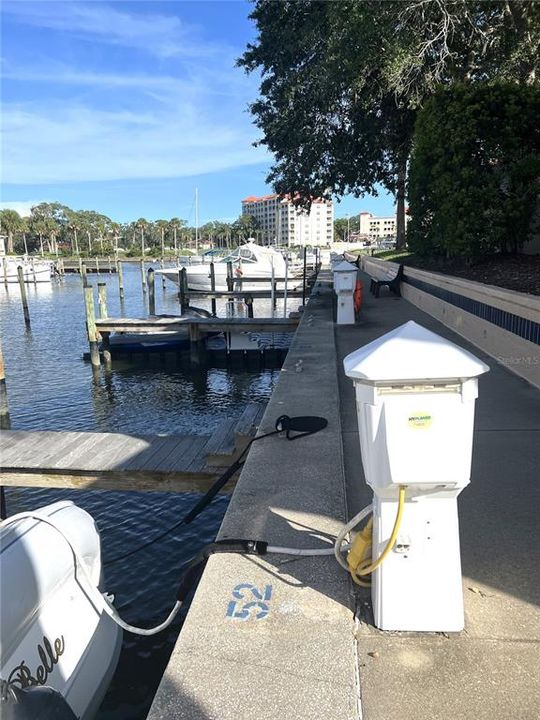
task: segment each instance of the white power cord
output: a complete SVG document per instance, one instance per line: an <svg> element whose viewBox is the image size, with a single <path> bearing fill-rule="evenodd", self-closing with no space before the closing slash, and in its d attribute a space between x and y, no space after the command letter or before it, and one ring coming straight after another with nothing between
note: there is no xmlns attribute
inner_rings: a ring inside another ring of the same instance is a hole
<svg viewBox="0 0 540 720"><path fill-rule="evenodd" d="M136 635L147 636L156 634L167 628L171 624L181 608L182 602L177 600L167 618L160 624L152 628L142 628L128 624L120 617L113 605L111 596L100 592L95 586L87 573L85 565L77 551L61 529L48 517L35 511L19 513L5 520L0 524L3 527L16 521L29 518L43 522L56 530L63 538L69 546L74 557L75 573L80 569L86 580L97 603L121 628ZM350 530L364 519L373 510L370 504L349 521L341 530L333 547L314 549L304 549L267 545L266 553L285 554L300 557L328 556L334 554L342 567L349 570L341 555L343 551L349 549L350 545L343 545L344 537Z"/></svg>
<svg viewBox="0 0 540 720"><path fill-rule="evenodd" d="M167 628L172 622L180 610L182 603L177 600L166 619L160 624L152 628L141 628L128 624L119 616L117 611L112 604L111 597L106 594L102 594L95 586L88 574L83 560L64 533L48 516L41 515L38 511L20 513L5 520L0 524L2 528L14 522L27 518L35 519L48 525L55 529L63 538L70 548L74 558L75 572L75 578L77 575L77 571L80 569L87 582L96 605L100 606L117 624L125 630L134 634L145 636L153 635Z"/></svg>
<svg viewBox="0 0 540 720"><path fill-rule="evenodd" d="M345 537L352 529L363 521L368 515L372 513L373 508L372 503L364 508L358 513L346 524L343 527L337 536L333 551L336 559L341 566L349 572L349 568L345 559L343 558L342 553L345 548L343 544Z"/></svg>

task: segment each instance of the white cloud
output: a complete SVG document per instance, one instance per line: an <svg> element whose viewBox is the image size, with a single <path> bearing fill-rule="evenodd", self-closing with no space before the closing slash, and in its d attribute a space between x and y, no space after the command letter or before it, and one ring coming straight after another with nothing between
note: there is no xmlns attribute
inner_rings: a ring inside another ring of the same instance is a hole
<svg viewBox="0 0 540 720"><path fill-rule="evenodd" d="M195 33L183 47L183 57L163 58L180 51L174 43L188 30L178 17L126 11L103 3L52 2L6 3L9 12L20 22L95 36L104 43L115 42L147 50L151 46L160 57L146 58L143 65L129 63L126 68L119 65L114 51L109 62L106 53L94 68L76 40L73 45L73 65L56 58L53 43L50 57L35 59L31 66L10 58L3 63L3 182L15 184L38 184L188 176L265 162L269 158L266 150L251 146L258 134L245 107L255 95L256 78L247 76L233 65L234 54L230 47L205 41Z"/></svg>
<svg viewBox="0 0 540 720"><path fill-rule="evenodd" d="M36 205L42 202L47 202L47 200L42 199L40 200L16 201L8 202L4 202L0 201L0 209L9 209L14 210L21 216L26 217L30 216L31 208Z"/></svg>
<svg viewBox="0 0 540 720"><path fill-rule="evenodd" d="M19 1L4 2L3 12L22 24L48 29L66 32L83 39L91 39L102 43L134 48L162 57L200 58L215 54L219 49L218 45L206 42L200 42L200 32L199 27L185 23L177 16L143 12L128 12L103 2L77 2L70 0L62 2L23 2Z"/></svg>
<svg viewBox="0 0 540 720"><path fill-rule="evenodd" d="M162 106L139 113L128 110L104 111L76 105L58 107L6 105L3 113L4 149L3 179L5 183L22 184L188 176L263 162L266 158L265 150L251 147L254 132L249 123L228 122L220 117L214 118L190 103L176 105L176 112L163 113Z"/></svg>

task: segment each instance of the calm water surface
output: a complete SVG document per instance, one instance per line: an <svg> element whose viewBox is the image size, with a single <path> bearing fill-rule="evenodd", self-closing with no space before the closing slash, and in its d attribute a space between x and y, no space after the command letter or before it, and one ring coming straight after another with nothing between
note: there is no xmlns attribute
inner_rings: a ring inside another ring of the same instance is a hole
<svg viewBox="0 0 540 720"><path fill-rule="evenodd" d="M81 359L87 349L81 281L78 275L69 275L46 286L27 286L32 329L25 331L18 287L0 287L0 323L12 424L13 429L78 430L135 433L178 433L209 434L222 420L239 416L248 401L269 399L280 370L247 371L216 368L192 368L187 361L178 362L160 355L135 362L115 362L111 373L102 372L99 380L94 380L90 364ZM128 622L148 627L162 621L173 603L181 567L204 545L215 538L229 499L220 496L196 521L124 562L107 563L175 524L200 496L196 494L181 494L73 491L7 488L8 514L42 506L60 499L71 499L92 514L100 529L107 590L116 596L115 604ZM168 630L147 639L126 634L118 668L97 720L141 720L145 717L184 618L182 614ZM88 276L95 288L98 280L107 282L109 316L145 316L147 311L141 288L140 269L135 265L124 264L125 302L120 305L116 275ZM171 283L163 290L161 280L156 278L157 313L179 314L177 295ZM254 301L255 314L269 316L268 301ZM225 304L218 304L218 315L225 316ZM283 302L278 303L277 313L283 314ZM299 302L289 303L287 310L295 309Z"/></svg>

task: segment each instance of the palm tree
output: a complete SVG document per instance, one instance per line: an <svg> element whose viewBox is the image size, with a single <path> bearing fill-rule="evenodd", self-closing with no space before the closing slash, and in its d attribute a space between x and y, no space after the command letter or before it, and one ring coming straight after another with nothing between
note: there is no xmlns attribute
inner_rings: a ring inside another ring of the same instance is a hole
<svg viewBox="0 0 540 720"><path fill-rule="evenodd" d="M73 231L72 249L72 253L79 255L78 238L77 233L80 227L74 213L70 218L68 225L69 230Z"/></svg>
<svg viewBox="0 0 540 720"><path fill-rule="evenodd" d="M166 230L169 228L169 222L165 220L157 220L154 224L156 228L160 231L161 239L161 257L164 258L165 242L164 238Z"/></svg>
<svg viewBox="0 0 540 720"><path fill-rule="evenodd" d="M7 233L7 254L13 254L14 250L14 234L20 230L21 226L21 218L16 211L9 209L5 209L0 212L0 229L6 233Z"/></svg>
<svg viewBox="0 0 540 720"><path fill-rule="evenodd" d="M175 217L170 220L169 225L173 231L174 239L174 253L176 257L178 253L177 232L183 228L185 224L184 221Z"/></svg>
<svg viewBox="0 0 540 720"><path fill-rule="evenodd" d="M137 228L141 231L141 246L143 260L145 253L145 246L144 233L149 224L147 220L143 218L139 218L136 223Z"/></svg>
<svg viewBox="0 0 540 720"><path fill-rule="evenodd" d="M25 255L28 256L28 248L27 244L26 235L29 229L29 225L28 218L24 217L21 217L21 222L20 226L19 231L22 235L24 250Z"/></svg>

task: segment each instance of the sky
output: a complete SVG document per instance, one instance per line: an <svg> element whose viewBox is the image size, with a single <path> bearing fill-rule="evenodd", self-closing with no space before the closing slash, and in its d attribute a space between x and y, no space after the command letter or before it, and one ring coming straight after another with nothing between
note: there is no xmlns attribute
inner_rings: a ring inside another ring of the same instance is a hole
<svg viewBox="0 0 540 720"><path fill-rule="evenodd" d="M258 97L259 78L235 67L235 61L255 35L255 26L249 18L250 3L243 0L152 1L60 0L3 0L1 13L2 121L2 184L0 204L26 214L31 206L43 201L58 201L75 209L93 209L122 222L144 217L150 220L178 216L192 225L195 221L195 187L199 196L199 224L215 219L233 221L241 212L241 198L273 192L264 182L273 158L263 146L253 147L261 132L254 126L247 106ZM378 198L345 198L334 207L337 218L367 210L382 215L393 213L393 199L382 190Z"/></svg>

